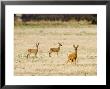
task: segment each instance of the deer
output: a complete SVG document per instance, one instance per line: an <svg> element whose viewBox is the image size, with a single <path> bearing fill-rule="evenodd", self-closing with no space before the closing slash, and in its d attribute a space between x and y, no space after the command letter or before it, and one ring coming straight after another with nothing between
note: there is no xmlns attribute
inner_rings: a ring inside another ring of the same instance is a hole
<svg viewBox="0 0 110 89"><path fill-rule="evenodd" d="M36 43L36 49L31 49L33 48L28 49L27 59L32 53L35 54L35 57L37 57L37 56L39 43Z"/></svg>
<svg viewBox="0 0 110 89"><path fill-rule="evenodd" d="M68 57L67 64L70 60L72 64L75 60L75 66L76 64L77 54L77 50L79 46L80 45L75 46L74 44L73 46L75 51L70 53L68 53Z"/></svg>
<svg viewBox="0 0 110 89"><path fill-rule="evenodd" d="M60 47L63 45L61 43L57 43L59 44L58 48L50 48L49 53L49 57L51 57L51 53L56 52L58 57L58 52L60 51Z"/></svg>

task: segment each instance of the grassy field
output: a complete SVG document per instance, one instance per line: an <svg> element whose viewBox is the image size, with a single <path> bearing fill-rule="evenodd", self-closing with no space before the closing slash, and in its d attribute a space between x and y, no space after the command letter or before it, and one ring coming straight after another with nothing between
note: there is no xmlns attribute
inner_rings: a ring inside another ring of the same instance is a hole
<svg viewBox="0 0 110 89"><path fill-rule="evenodd" d="M75 24L71 25L57 26L47 26L45 25L44 27L35 25L31 26L32 25L26 25L18 26L20 25L15 26L14 33L14 75L17 76L96 76L97 74L97 46L96 48L97 42L97 26L95 25L84 25L80 23L80 25ZM67 53L71 51L74 51L73 44L78 45L79 45L78 52L77 64L75 66L74 62L73 64L69 63L66 64L67 60ZM37 57L34 57L33 53L28 59L26 57L28 48L36 48L36 42L39 42L39 49ZM56 53L52 53L52 57L49 57L48 52L51 47L58 47L58 43L59 41L62 45L58 56L57 57Z"/></svg>

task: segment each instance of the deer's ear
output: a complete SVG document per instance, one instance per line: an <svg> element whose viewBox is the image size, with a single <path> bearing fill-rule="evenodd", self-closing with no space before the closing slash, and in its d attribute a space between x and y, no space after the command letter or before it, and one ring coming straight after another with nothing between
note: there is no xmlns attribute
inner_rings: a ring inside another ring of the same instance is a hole
<svg viewBox="0 0 110 89"><path fill-rule="evenodd" d="M36 42L36 45L39 45L39 42Z"/></svg>
<svg viewBox="0 0 110 89"><path fill-rule="evenodd" d="M75 48L75 45L72 46Z"/></svg>
<svg viewBox="0 0 110 89"><path fill-rule="evenodd" d="M77 49L79 46L80 45L77 45Z"/></svg>

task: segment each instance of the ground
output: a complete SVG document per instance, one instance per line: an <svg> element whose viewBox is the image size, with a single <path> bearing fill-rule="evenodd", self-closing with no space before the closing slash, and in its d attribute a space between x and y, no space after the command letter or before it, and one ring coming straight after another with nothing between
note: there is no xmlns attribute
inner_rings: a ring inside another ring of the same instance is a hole
<svg viewBox="0 0 110 89"><path fill-rule="evenodd" d="M40 28L35 27L31 28L32 27L15 27L14 32L14 75L19 76L62 76L96 76L97 74L97 52L96 48L97 42L97 29L96 25L89 25L91 26L77 27L38 27ZM68 52L74 51L73 44L78 45L79 45L78 49L77 52L78 50L77 56L78 54L76 66L75 64L70 62L69 63L65 63L67 62L67 56ZM33 54L27 59L26 57L28 48L36 48L36 43L39 42L39 50L36 58ZM48 52L50 48L57 47L58 47L58 43L59 41L62 45L62 47L61 47L58 55L58 57L56 53L52 53L52 57L49 57L49 56Z"/></svg>

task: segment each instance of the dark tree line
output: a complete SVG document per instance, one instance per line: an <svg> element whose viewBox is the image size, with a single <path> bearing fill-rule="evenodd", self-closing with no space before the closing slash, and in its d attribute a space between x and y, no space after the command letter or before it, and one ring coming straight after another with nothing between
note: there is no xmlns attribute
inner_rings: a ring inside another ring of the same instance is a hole
<svg viewBox="0 0 110 89"><path fill-rule="evenodd" d="M51 21L67 21L74 20L78 21L83 20L91 21L92 24L97 24L97 14L23 14L19 17L22 19L23 22L34 20L32 21L39 21L43 20L48 21L48 20ZM15 16L14 14L15 18L17 17L16 13Z"/></svg>

